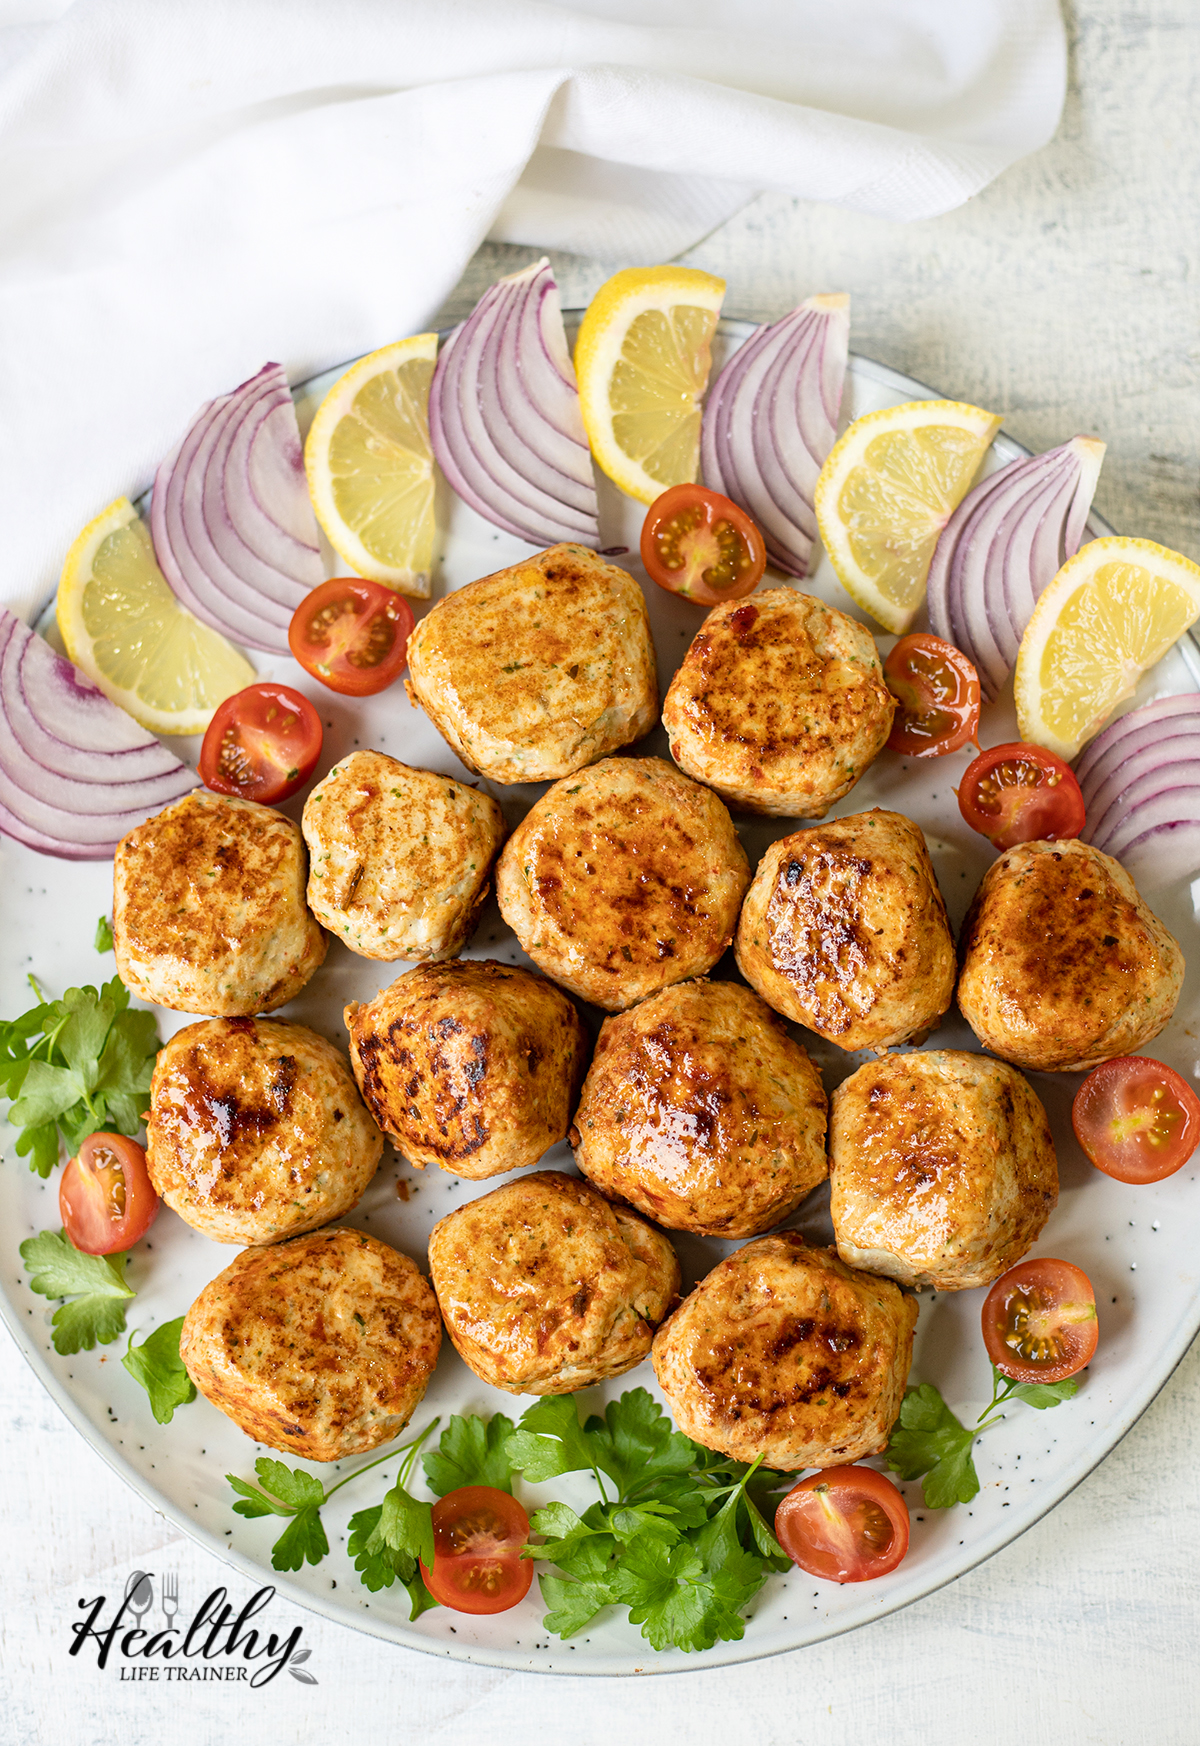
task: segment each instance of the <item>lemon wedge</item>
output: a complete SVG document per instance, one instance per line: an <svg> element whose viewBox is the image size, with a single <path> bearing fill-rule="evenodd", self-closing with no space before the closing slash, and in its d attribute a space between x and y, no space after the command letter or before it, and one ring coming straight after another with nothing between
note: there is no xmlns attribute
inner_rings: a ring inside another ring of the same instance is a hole
<svg viewBox="0 0 1200 1746"><path fill-rule="evenodd" d="M1065 564L1039 598L1020 645L1013 684L1021 738L1047 748L1069 761L1101 727L1118 704L1132 695L1141 674L1157 662L1200 615L1200 567L1183 556L1145 539L1111 536L1089 542Z"/></svg>
<svg viewBox="0 0 1200 1746"><path fill-rule="evenodd" d="M695 269L665 266L621 271L603 285L585 313L576 342L574 361L584 425L596 462L626 494L650 504L670 486L697 478L702 400L711 367L711 344L725 290L725 281Z"/></svg>
<svg viewBox="0 0 1200 1746"><path fill-rule="evenodd" d="M428 404L438 342L436 333L425 333L398 341L359 360L333 386L316 413L305 445L305 462L314 510L332 545L356 575L386 584L397 591L420 599L429 597L435 528L434 507L435 472L429 433Z"/></svg>
<svg viewBox="0 0 1200 1746"><path fill-rule="evenodd" d="M929 568L939 534L970 486L1002 418L966 403L934 400L911 402L867 414L854 422L834 446L822 468L814 495L819 532L837 575L853 600L888 630L898 634L906 631L924 597Z"/></svg>
<svg viewBox="0 0 1200 1746"><path fill-rule="evenodd" d="M158 567L148 529L128 499L121 496L82 530L67 555L58 589L57 622L70 659L113 701L151 732L172 735L203 734L220 702L255 681L255 670L241 652L217 632L201 623L177 600Z"/></svg>

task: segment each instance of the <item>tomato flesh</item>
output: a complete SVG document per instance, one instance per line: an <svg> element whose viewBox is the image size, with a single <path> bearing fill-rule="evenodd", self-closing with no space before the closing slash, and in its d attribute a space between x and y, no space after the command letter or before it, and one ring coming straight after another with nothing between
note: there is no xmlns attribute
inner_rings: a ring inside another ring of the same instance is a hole
<svg viewBox="0 0 1200 1746"><path fill-rule="evenodd" d="M797 1484L779 1504L775 1519L775 1535L786 1553L798 1567L815 1576L840 1583L870 1580L896 1569L909 1545L909 1513L901 1492L887 1477L870 1468L855 1465L826 1469Z"/></svg>
<svg viewBox="0 0 1200 1746"><path fill-rule="evenodd" d="M981 694L980 683L973 663L953 645L929 634L912 634L899 639L883 663L884 680L898 704L887 746L895 751L909 757L936 757L955 751L977 737Z"/></svg>
<svg viewBox="0 0 1200 1746"><path fill-rule="evenodd" d="M519 1556L529 1537L529 1520L522 1506L507 1493L489 1486L468 1486L449 1492L433 1505L432 1518L436 1554L432 1568L420 1567L428 1590L444 1606L467 1614L490 1614L507 1610L522 1600L532 1585L533 1561Z"/></svg>
<svg viewBox="0 0 1200 1746"><path fill-rule="evenodd" d="M650 578L663 588L702 604L712 605L749 594L761 579L767 562L763 538L753 521L729 499L700 485L687 483L671 487L652 503L643 524L640 545L642 561Z"/></svg>
<svg viewBox="0 0 1200 1746"><path fill-rule="evenodd" d="M341 695L371 696L389 687L403 672L407 659L407 645L416 621L406 600L382 584L357 578L334 578L314 589L299 606L289 628L289 645L297 661L311 675Z"/></svg>
<svg viewBox="0 0 1200 1746"><path fill-rule="evenodd" d="M1033 840L1062 840L1078 836L1086 821L1082 792L1071 768L1054 754L1038 746L1017 742L987 749L967 767L958 790L958 804L965 821L1000 850Z"/></svg>
<svg viewBox="0 0 1200 1746"><path fill-rule="evenodd" d="M297 792L311 776L322 748L323 732L318 712L307 698L290 687L262 681L235 694L220 704L204 737L199 764L200 777L211 790L271 805Z"/></svg>
<svg viewBox="0 0 1200 1746"><path fill-rule="evenodd" d="M1177 1072L1151 1057L1120 1057L1096 1067L1077 1092L1072 1109L1073 1128L1083 1151L1097 1168L1118 1180L1139 1185L1159 1181L1175 1173L1187 1162L1200 1143L1200 1099Z"/></svg>
<svg viewBox="0 0 1200 1746"><path fill-rule="evenodd" d="M1022 1262L1003 1275L990 1289L981 1312L983 1338L990 1360L1003 1374L1021 1383L1050 1383L1072 1376L1089 1364L1097 1346L1098 1332L1094 1290L1086 1274L1069 1262L1054 1258L1039 1258Z"/></svg>
<svg viewBox="0 0 1200 1746"><path fill-rule="evenodd" d="M143 1148L125 1135L99 1132L87 1137L64 1171L59 1190L60 1215L68 1239L77 1250L90 1254L111 1254L128 1248L144 1234L158 1213L160 1200L150 1181Z"/></svg>

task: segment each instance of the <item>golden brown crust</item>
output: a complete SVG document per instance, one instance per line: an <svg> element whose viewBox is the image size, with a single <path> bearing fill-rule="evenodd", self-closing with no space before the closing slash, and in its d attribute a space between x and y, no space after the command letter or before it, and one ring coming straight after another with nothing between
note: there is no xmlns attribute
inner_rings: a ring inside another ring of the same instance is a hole
<svg viewBox="0 0 1200 1746"><path fill-rule="evenodd" d="M792 834L771 845L760 863L740 916L736 947L738 967L763 998L778 1011L848 1051L869 1048L881 1050L928 1033L949 1007L954 987L955 957L945 907L921 829L895 812L875 809Z"/></svg>
<svg viewBox="0 0 1200 1746"><path fill-rule="evenodd" d="M658 699L655 657L642 590L628 572L607 563L583 547L561 543L445 596L418 625L409 643L409 699L424 710L467 767L504 784L567 776L643 736L656 722Z"/></svg>
<svg viewBox="0 0 1200 1746"><path fill-rule="evenodd" d="M438 1359L442 1326L433 1292L412 1261L387 1245L359 1231L337 1229L304 1236L272 1248L246 1250L201 1292L184 1319L179 1351L197 1389L253 1439L309 1460L327 1462L371 1450L400 1433L422 1398Z"/></svg>
<svg viewBox="0 0 1200 1746"><path fill-rule="evenodd" d="M671 1242L631 1210L611 1205L589 1184L551 1170L521 1177L463 1206L436 1224L429 1240L430 1270L447 1331L464 1362L485 1382L512 1393L564 1394L625 1373L647 1357L654 1329L677 1298L681 1273Z"/></svg>
<svg viewBox="0 0 1200 1746"><path fill-rule="evenodd" d="M147 1163L155 1189L187 1223L219 1243L270 1244L314 1229L349 1211L358 1202L378 1167L383 1137L361 1102L343 1054L309 1028L273 1020L211 1019L182 1028L159 1052L153 1077L147 1131Z"/></svg>
<svg viewBox="0 0 1200 1746"><path fill-rule="evenodd" d="M558 983L608 1011L621 1010L665 986L710 971L730 942L750 870L727 811L717 797L660 759L607 759L555 785L533 807L505 847L497 867L497 896L502 914L531 959Z"/></svg>
<svg viewBox="0 0 1200 1746"><path fill-rule="evenodd" d="M985 873L963 927L960 944L962 963L957 995L960 1010L985 1048L1022 1067L1045 1071L1086 1071L1108 1059L1134 1052L1158 1034L1173 1013L1182 985L1185 961L1176 940L1140 897L1131 878L1118 861L1082 841L1029 842L1006 851Z"/></svg>
<svg viewBox="0 0 1200 1746"><path fill-rule="evenodd" d="M735 809L786 817L819 818L852 787L886 743L895 709L870 632L848 616L793 588L775 587L712 609L670 684L662 713L674 759L687 773L712 787Z"/></svg>
<svg viewBox="0 0 1200 1746"><path fill-rule="evenodd" d="M276 1010L300 992L323 961L328 941L305 904L306 855L298 827L275 809L198 789L128 833L117 847L114 864L113 935L117 969L126 985L147 1000L175 1011L241 1017Z"/></svg>
<svg viewBox="0 0 1200 1746"><path fill-rule="evenodd" d="M539 975L491 961L460 960L420 966L400 977L368 1004L351 1003L345 1010L354 1073L365 1101L378 1123L416 1168L432 1165L475 1181L535 1164L547 1149L565 1137L584 1068L587 1034L570 998Z"/></svg>
<svg viewBox="0 0 1200 1746"><path fill-rule="evenodd" d="M830 1250L808 1246L797 1232L757 1238L723 1261L702 1280L655 1336L652 1355L655 1372L679 1429L699 1443L740 1460L783 1470L839 1465L882 1450L898 1413L910 1365L917 1304L891 1281L848 1267Z"/></svg>
<svg viewBox="0 0 1200 1746"><path fill-rule="evenodd" d="M847 1263L887 1275L910 1287L955 1290L988 1286L1021 1258L1037 1239L1058 1199L1057 1160L1045 1111L1030 1086L1013 1067L974 1053L935 1050L887 1058L861 1068L833 1092L830 1123L831 1212L839 1254Z"/></svg>
<svg viewBox="0 0 1200 1746"><path fill-rule="evenodd" d="M739 984L698 980L674 985L603 1025L570 1135L578 1167L605 1195L626 1200L666 1227L722 1237L753 1236L782 1221L826 1176L825 1134L827 1102L818 1071L765 1002Z"/></svg>
<svg viewBox="0 0 1200 1746"><path fill-rule="evenodd" d="M378 960L449 958L460 952L477 925L489 890L489 871L506 830L500 807L487 793L428 770L411 768L380 752L364 749L342 759L310 794L303 811L303 831L312 857L307 898L315 914L353 953Z"/></svg>

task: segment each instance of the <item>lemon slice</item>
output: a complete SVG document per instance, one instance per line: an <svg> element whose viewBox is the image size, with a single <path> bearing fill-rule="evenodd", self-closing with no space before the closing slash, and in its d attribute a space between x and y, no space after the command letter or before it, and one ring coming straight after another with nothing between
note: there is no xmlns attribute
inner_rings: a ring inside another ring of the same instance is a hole
<svg viewBox="0 0 1200 1746"><path fill-rule="evenodd" d="M107 696L153 733L180 735L203 734L220 702L255 681L255 670L241 652L217 632L204 625L179 603L158 568L149 531L128 499L121 496L81 532L67 554L57 596L57 620L69 657Z"/></svg>
<svg viewBox="0 0 1200 1746"><path fill-rule="evenodd" d="M698 471L702 400L711 367L711 344L725 290L725 281L698 270L668 266L620 271L603 285L584 314L573 355L584 424L594 456L603 470L626 494L649 504L670 486L695 479Z"/></svg>
<svg viewBox="0 0 1200 1746"><path fill-rule="evenodd" d="M1119 703L1132 695L1141 674L1157 662L1200 615L1200 567L1179 554L1143 538L1113 537L1092 540L1064 565L1039 598L1020 645L1014 681L1019 730L1024 740L1043 746L1069 761L1102 726Z"/></svg>
<svg viewBox="0 0 1200 1746"><path fill-rule="evenodd" d="M831 451L822 468L814 495L819 532L837 575L855 602L888 630L898 634L908 628L924 596L930 564L939 534L970 486L1002 418L966 403L933 400L912 402L866 414L851 425Z"/></svg>
<svg viewBox="0 0 1200 1746"><path fill-rule="evenodd" d="M318 408L305 445L305 462L314 510L332 545L356 575L386 584L399 592L419 598L429 597L434 537L434 465L429 435L428 402L438 344L436 332L400 340L363 358L341 377Z"/></svg>

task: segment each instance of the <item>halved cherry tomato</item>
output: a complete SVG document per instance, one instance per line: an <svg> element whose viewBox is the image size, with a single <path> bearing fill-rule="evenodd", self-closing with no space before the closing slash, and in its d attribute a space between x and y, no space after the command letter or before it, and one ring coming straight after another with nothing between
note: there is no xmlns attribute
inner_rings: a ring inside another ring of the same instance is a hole
<svg viewBox="0 0 1200 1746"><path fill-rule="evenodd" d="M79 1251L90 1254L109 1254L127 1249L146 1232L159 1211L159 1198L149 1179L144 1149L130 1138L116 1133L96 1132L82 1142L78 1155L68 1163L61 1179L59 1194L60 1215L69 1241Z"/></svg>
<svg viewBox="0 0 1200 1746"><path fill-rule="evenodd" d="M842 1583L869 1580L892 1571L903 1560L909 1544L909 1513L903 1496L889 1478L866 1466L852 1465L826 1469L797 1484L778 1505L774 1525L776 1537L794 1563L814 1576Z"/></svg>
<svg viewBox="0 0 1200 1746"><path fill-rule="evenodd" d="M1094 1069L1078 1090L1072 1106L1072 1121L1079 1144L1095 1167L1122 1182L1140 1184L1160 1181L1180 1170L1200 1144L1200 1099L1177 1072L1153 1058L1135 1056L1115 1058Z"/></svg>
<svg viewBox="0 0 1200 1746"><path fill-rule="evenodd" d="M1053 1383L1074 1375L1089 1363L1097 1346L1098 1332L1094 1292L1087 1275L1072 1264L1056 1258L1037 1258L1022 1262L1007 1272L991 1287L982 1309L982 1333L989 1358L999 1371L1020 1383Z"/></svg>
<svg viewBox="0 0 1200 1746"><path fill-rule="evenodd" d="M978 675L972 661L952 644L929 634L912 634L900 638L883 662L883 678L898 704L887 746L897 752L910 757L934 757L955 751L977 737L981 694Z"/></svg>
<svg viewBox="0 0 1200 1746"><path fill-rule="evenodd" d="M653 502L643 523L640 546L643 565L651 579L668 591L710 606L750 594L766 570L766 550L761 534L752 520L727 497L697 484L684 483L670 488Z"/></svg>
<svg viewBox="0 0 1200 1746"><path fill-rule="evenodd" d="M387 688L400 676L406 664L408 639L415 625L414 615L406 600L382 584L357 578L334 578L314 589L297 608L289 628L289 645L294 656L305 670L337 693L355 696L373 695Z"/></svg>
<svg viewBox="0 0 1200 1746"><path fill-rule="evenodd" d="M199 772L205 785L213 791L267 804L288 798L307 782L321 752L323 732L319 715L310 701L291 687L261 681L235 694L220 704L205 734L199 762Z"/></svg>
<svg viewBox="0 0 1200 1746"><path fill-rule="evenodd" d="M1081 789L1070 767L1053 753L1030 743L1016 742L987 749L967 767L958 790L958 807L969 826L989 839L995 848L1003 850L1020 843L1037 840L1061 840L1078 836L1086 820Z"/></svg>
<svg viewBox="0 0 1200 1746"><path fill-rule="evenodd" d="M490 1614L510 1609L528 1593L533 1573L532 1560L520 1558L520 1550L529 1537L529 1520L523 1508L510 1494L489 1486L466 1486L449 1492L433 1505L432 1518L436 1553L432 1570L420 1565L428 1591L444 1606L468 1614Z"/></svg>

